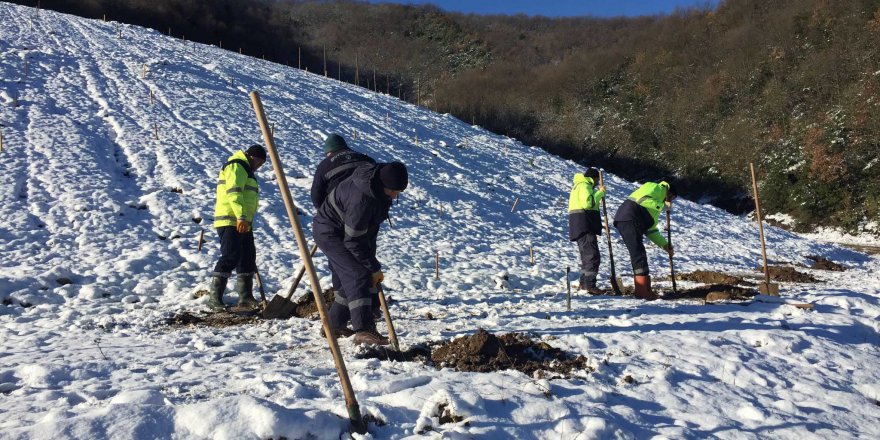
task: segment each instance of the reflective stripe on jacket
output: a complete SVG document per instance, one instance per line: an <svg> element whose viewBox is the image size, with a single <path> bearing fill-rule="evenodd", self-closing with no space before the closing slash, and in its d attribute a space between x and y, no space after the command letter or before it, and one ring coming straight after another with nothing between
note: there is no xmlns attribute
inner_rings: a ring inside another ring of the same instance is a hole
<svg viewBox="0 0 880 440"><path fill-rule="evenodd" d="M236 226L237 219L252 222L257 211L259 196L259 187L246 155L243 151L238 151L230 157L219 173L217 185L213 227Z"/></svg>
<svg viewBox="0 0 880 440"><path fill-rule="evenodd" d="M597 191L594 187L594 182L592 178L586 177L581 173L576 173L573 179L573 186L570 195L568 208L569 220L569 239L574 242L586 234L600 235L602 230L601 218L599 214L599 209L602 199L605 195L605 191Z"/></svg>
<svg viewBox="0 0 880 440"><path fill-rule="evenodd" d="M657 183L649 182L644 184L629 196L628 200L619 208L615 217L615 222L622 221L634 221L639 225L645 235L657 246L665 247L668 243L658 227L659 216L665 205L665 201L669 184L665 182Z"/></svg>

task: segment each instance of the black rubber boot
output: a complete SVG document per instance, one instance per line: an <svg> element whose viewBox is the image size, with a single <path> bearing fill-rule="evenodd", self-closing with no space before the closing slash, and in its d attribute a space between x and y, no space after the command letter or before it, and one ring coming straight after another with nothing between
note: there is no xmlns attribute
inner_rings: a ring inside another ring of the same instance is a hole
<svg viewBox="0 0 880 440"><path fill-rule="evenodd" d="M238 306L254 308L258 307L258 303L253 296L253 282L254 280L253 275L245 276L238 275L236 282L235 289L239 297Z"/></svg>
<svg viewBox="0 0 880 440"><path fill-rule="evenodd" d="M211 281L207 304L211 309L220 309L224 308L223 299L223 294L226 288L227 282L228 279L224 277L214 276Z"/></svg>

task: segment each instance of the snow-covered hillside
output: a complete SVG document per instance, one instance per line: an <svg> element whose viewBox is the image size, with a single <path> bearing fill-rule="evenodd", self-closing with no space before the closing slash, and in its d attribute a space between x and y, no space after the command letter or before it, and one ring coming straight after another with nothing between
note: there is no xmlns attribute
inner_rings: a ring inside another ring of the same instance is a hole
<svg viewBox="0 0 880 440"><path fill-rule="evenodd" d="M260 90L294 196L308 231L313 210L307 194L324 135L341 132L353 147L382 161L401 160L411 168L411 185L392 211L394 226L380 233L379 258L386 266L386 291L397 300L391 309L402 345L449 339L483 328L493 332L524 332L571 353L586 355L595 370L567 379L535 379L518 372L465 373L413 363L354 359L351 342L340 340L361 409L384 423L369 427L372 438L706 438L880 438L880 275L880 260L773 228L768 229L769 257L777 263L806 263L807 255L822 255L851 268L844 272L809 271L819 283L783 284L783 296L814 303L815 311L767 303L704 305L695 301L642 302L631 298L574 296L570 313L565 308L565 268L576 278L577 249L566 240L568 192L572 175L583 167L505 137L362 88L216 48L170 38L154 31L0 3L0 130L4 144L0 157L0 323L0 438L340 438L349 426L333 363L316 321L295 318L227 328L170 328L163 323L173 313L205 309L193 293L207 278L219 253L215 233L210 229L216 174L231 152L262 141L247 92ZM677 201L673 221L678 271L704 269L756 276L761 254L755 224L712 207ZM256 224L259 269L271 294L286 291L301 262L270 166L260 170L261 206ZM609 209L615 208L638 185L608 175ZM648 250L654 275L668 275L666 255L654 248ZM451 408L465 420L440 424L436 418L440 406ZM618 272L629 273L625 249L614 235ZM315 260L324 285L330 285L326 260L319 254ZM440 253L440 280L434 279L435 251ZM200 253L195 247L202 229L208 242ZM530 244L538 264L529 265ZM605 260L600 281L609 278ZM508 286L495 282L506 273Z"/></svg>

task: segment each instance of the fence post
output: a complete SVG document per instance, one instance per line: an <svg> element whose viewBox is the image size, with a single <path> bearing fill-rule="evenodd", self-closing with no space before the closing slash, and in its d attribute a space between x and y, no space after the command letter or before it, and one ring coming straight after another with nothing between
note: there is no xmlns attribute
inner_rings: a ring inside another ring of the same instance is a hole
<svg viewBox="0 0 880 440"><path fill-rule="evenodd" d="M439 269L439 250L435 250L435 279L439 280L440 276Z"/></svg>

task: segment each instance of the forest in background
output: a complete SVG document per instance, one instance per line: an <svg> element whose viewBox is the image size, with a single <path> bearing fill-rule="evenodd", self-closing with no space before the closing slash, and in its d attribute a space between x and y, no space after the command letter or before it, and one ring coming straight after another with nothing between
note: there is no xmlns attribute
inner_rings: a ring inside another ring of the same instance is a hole
<svg viewBox="0 0 880 440"><path fill-rule="evenodd" d="M725 0L718 7L681 10L666 16L606 19L468 15L444 12L435 7L339 1L308 2L283 0L39 0L39 6L92 18L104 18L149 27L179 37L223 47L322 73L324 52L328 59L327 75L396 95L589 165L597 165L633 181L671 177L684 196L740 213L752 209L748 163L754 160L762 177L762 208L769 213L789 213L797 222L797 229L836 225L854 231L880 219L880 0ZM12 1L38 7L38 0Z"/></svg>

